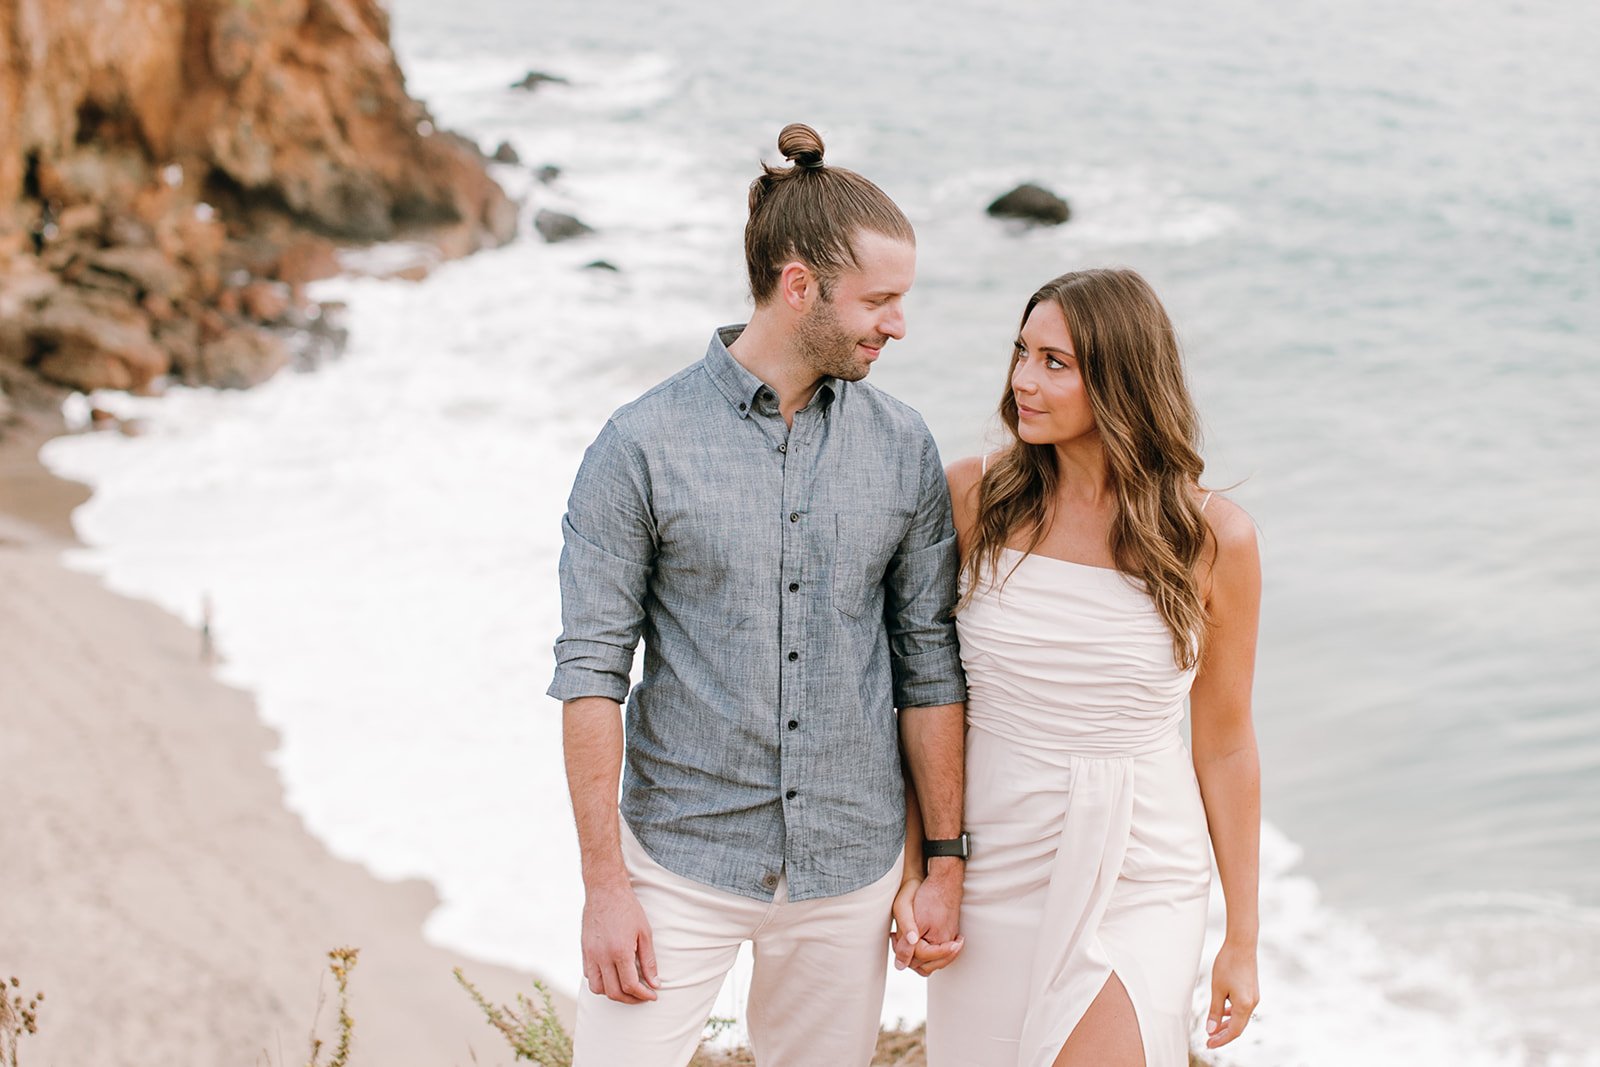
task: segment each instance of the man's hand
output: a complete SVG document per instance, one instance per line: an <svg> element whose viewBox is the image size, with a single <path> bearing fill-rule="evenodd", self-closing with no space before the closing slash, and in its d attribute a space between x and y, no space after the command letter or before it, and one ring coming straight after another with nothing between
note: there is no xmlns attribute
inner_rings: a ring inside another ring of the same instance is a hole
<svg viewBox="0 0 1600 1067"><path fill-rule="evenodd" d="M589 889L583 912L582 948L584 972L592 992L624 1004L634 1004L657 999L656 989L660 988L651 930L647 919L631 887L624 882Z"/></svg>
<svg viewBox="0 0 1600 1067"><path fill-rule="evenodd" d="M925 977L955 960L965 942L959 933L959 915L962 896L965 865L962 860L940 856L929 861L929 874L915 891L912 903L913 924L919 934L910 959L910 966L919 974Z"/></svg>

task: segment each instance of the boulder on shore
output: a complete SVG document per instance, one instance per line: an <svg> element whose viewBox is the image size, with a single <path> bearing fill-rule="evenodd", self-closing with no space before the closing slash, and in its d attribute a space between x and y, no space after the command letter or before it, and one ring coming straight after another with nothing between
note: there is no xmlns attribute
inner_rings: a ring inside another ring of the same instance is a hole
<svg viewBox="0 0 1600 1067"><path fill-rule="evenodd" d="M1070 208L1067 201L1047 189L1032 183L1024 183L992 202L986 210L989 216L1020 219L1033 224L1044 225L1058 225L1070 219Z"/></svg>
<svg viewBox="0 0 1600 1067"><path fill-rule="evenodd" d="M291 355L282 339L264 330L246 327L232 330L200 348L196 365L182 368L185 381L221 388L243 389L261 384L289 364Z"/></svg>
<svg viewBox="0 0 1600 1067"><path fill-rule="evenodd" d="M556 243L580 237L594 232L592 228L573 216L542 209L536 213L534 221L535 228L547 242Z"/></svg>
<svg viewBox="0 0 1600 1067"><path fill-rule="evenodd" d="M506 164L520 164L520 157L515 148L507 141L501 141L497 147L491 158L496 162Z"/></svg>
<svg viewBox="0 0 1600 1067"><path fill-rule="evenodd" d="M166 372L171 362L167 352L152 337L148 318L129 300L107 293L66 287L50 296L25 322L27 360L44 379L86 392L96 389L138 390Z"/></svg>

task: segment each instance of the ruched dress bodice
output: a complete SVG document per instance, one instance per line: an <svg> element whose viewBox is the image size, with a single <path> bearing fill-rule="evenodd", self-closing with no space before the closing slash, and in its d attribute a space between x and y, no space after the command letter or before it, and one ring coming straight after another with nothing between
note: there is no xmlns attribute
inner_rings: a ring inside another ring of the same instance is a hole
<svg viewBox="0 0 1600 1067"><path fill-rule="evenodd" d="M1171 745L1178 734L1194 672L1176 666L1170 633L1150 597L1120 571L1003 549L1000 561L1001 586L991 583L977 592L956 618L964 666L968 679L968 725L1046 752L1085 756L1129 756Z"/></svg>

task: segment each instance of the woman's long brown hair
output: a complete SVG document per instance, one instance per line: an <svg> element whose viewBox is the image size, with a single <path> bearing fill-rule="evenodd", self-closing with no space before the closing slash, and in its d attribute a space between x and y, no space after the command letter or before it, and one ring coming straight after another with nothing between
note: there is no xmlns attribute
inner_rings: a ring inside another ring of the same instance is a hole
<svg viewBox="0 0 1600 1067"><path fill-rule="evenodd" d="M1118 504L1108 540L1117 568L1147 590L1171 633L1175 660L1185 670L1199 663L1207 618L1196 569L1207 539L1207 529L1194 495L1205 465L1200 455L1198 418L1187 387L1175 331L1159 299L1143 278L1131 270L1091 270L1064 274L1041 287L1026 304L1022 325L1037 305L1052 300L1064 313L1095 424L1106 454L1110 487ZM998 580L1000 551L1019 533L1027 533L1027 553L1043 538L1059 482L1054 446L1025 443L1017 434L1019 409L1009 381L1017 359L1014 353L998 412L1012 443L990 464L980 482L974 539L962 568L969 597L983 580Z"/></svg>

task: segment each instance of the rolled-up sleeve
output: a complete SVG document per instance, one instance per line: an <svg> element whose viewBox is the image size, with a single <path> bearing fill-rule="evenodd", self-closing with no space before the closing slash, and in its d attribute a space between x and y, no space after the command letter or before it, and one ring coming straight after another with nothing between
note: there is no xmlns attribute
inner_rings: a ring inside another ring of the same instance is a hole
<svg viewBox="0 0 1600 1067"><path fill-rule="evenodd" d="M920 460L918 505L913 520L886 572L885 619L890 648L895 705L902 708L937 706L964 701L966 690L952 613L957 599L958 550L947 483L934 439L925 428Z"/></svg>
<svg viewBox="0 0 1600 1067"><path fill-rule="evenodd" d="M563 630L555 645L556 670L547 695L563 701L586 696L602 696L621 702L627 697L633 654L640 638L656 547L647 469L639 450L609 421L584 456L562 521L563 545L559 567Z"/></svg>

